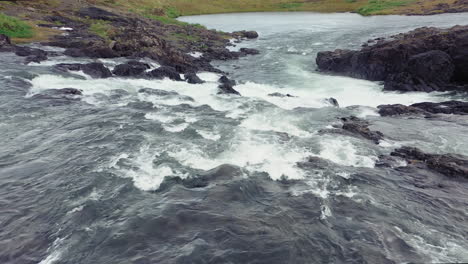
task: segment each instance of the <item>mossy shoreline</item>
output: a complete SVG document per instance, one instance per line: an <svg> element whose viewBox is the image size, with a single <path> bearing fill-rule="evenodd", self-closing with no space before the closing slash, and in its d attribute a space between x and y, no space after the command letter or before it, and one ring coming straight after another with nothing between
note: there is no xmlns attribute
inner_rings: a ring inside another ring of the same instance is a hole
<svg viewBox="0 0 468 264"><path fill-rule="evenodd" d="M37 0L33 1L0 1L0 33L13 38L15 42L25 42L43 40L57 33L50 29L34 26L42 21L43 17L56 13L71 15L84 6L97 6L115 12L132 14L158 21L164 24L184 27L191 26L203 28L203 25L190 25L175 19L180 16L227 13L262 12L284 12L305 11L326 13L341 12L353 12L365 16L395 14L434 14L457 11L468 11L468 7L463 1L455 0L428 0L423 3L415 0L266 0L258 1L236 0L104 0L84 0L80 1L68 0ZM107 39L113 32L113 28L104 23L90 21L90 32Z"/></svg>

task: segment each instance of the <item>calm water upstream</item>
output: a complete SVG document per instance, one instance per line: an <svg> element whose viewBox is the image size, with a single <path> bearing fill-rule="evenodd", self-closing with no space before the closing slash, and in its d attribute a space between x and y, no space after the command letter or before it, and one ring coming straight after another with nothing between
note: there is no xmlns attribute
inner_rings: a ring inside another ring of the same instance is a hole
<svg viewBox="0 0 468 264"><path fill-rule="evenodd" d="M400 146L416 146L429 153L454 153L468 155L468 118L464 116L427 119L421 117L403 118L382 118L376 112L376 105L392 103L408 104L425 101L466 100L466 95L441 93L406 93L382 92L381 84L349 78L316 73L315 56L318 51L340 48L357 48L368 39L407 31L422 26L446 27L468 22L468 14L450 14L422 17L385 16L363 17L353 14L275 13L251 13L182 17L183 21L199 23L218 30L258 30L259 40L246 41L233 48L248 47L260 50L260 55L215 64L241 83L235 87L243 97L216 94L218 74L199 73L206 83L197 85L171 81L116 78L93 79L86 75L58 72L52 68L57 63L91 61L66 57L56 57L39 64L24 65L21 58L9 53L0 53L0 147L0 263L80 264L99 263L339 263L468 262L468 184L424 171L407 170L404 163L392 168L376 166L377 158ZM378 145L367 140L338 133L321 133L340 123L338 118L354 115L371 121L371 129L382 131L387 138ZM47 89L76 88L84 90L80 101L41 96ZM337 98L341 108L331 107L326 98ZM125 60L101 60L111 68ZM308 157L320 157L323 162L307 163ZM296 97L274 97L272 93L292 94Z"/></svg>

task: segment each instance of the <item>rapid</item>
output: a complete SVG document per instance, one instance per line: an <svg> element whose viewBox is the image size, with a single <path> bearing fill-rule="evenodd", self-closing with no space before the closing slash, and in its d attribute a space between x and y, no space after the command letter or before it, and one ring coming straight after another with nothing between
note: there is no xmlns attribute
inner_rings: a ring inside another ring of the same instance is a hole
<svg viewBox="0 0 468 264"><path fill-rule="evenodd" d="M391 35L423 26L446 27L466 23L467 13L420 17L394 16L362 17L354 14L276 13L248 13L181 17L182 21L201 24L217 30L230 31L246 29L259 31L260 39L234 43L233 49L244 47L260 49L261 54L230 61L217 61L212 63L240 83L235 88L242 96L218 94L218 74L208 72L198 73L204 84L191 84L169 80L152 80L125 78L94 79L81 72L58 72L53 66L60 63L82 63L96 60L58 56L41 63L23 64L21 58L9 53L1 53L0 86L0 263L76 264L83 263L360 263L459 262L468 261L468 185L427 171L416 172L407 170L404 163L389 167L378 166L380 156L387 155L398 146L414 146L430 153L450 153L468 155L468 118L464 116L428 119L421 117L380 117L376 110L376 105L397 103L438 102L454 99L467 101L466 95L454 93L411 93L383 92L381 83L324 74L316 71L315 58L318 51L358 47L369 39ZM385 140L377 144L365 139L336 132L340 118L353 115L368 120L372 129L383 132ZM64 98L55 96L48 91L63 88L81 89L84 95ZM111 69L127 59L98 59ZM333 106L328 98L336 98L340 107ZM154 69L158 63L146 60ZM61 51L52 46L40 48Z"/></svg>

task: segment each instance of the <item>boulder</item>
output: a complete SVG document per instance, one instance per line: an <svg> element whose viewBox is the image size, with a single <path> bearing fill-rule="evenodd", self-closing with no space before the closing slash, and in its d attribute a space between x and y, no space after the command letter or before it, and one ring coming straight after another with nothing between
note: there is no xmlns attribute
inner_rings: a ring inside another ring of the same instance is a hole
<svg viewBox="0 0 468 264"><path fill-rule="evenodd" d="M147 77L154 79L159 79L168 78L172 80L178 81L182 81L180 75L174 67L166 66L162 66L158 68L147 73L146 74Z"/></svg>
<svg viewBox="0 0 468 264"><path fill-rule="evenodd" d="M112 72L115 75L120 76L131 77L138 76L142 75L145 71L151 68L148 64L137 61L130 61L124 64L117 65Z"/></svg>
<svg viewBox="0 0 468 264"><path fill-rule="evenodd" d="M237 31L232 33L233 35L238 37L241 38L254 39L259 37L259 34L255 31L247 31L243 30L245 31Z"/></svg>
<svg viewBox="0 0 468 264"><path fill-rule="evenodd" d="M220 91L217 93L222 94L232 94L239 95L241 94L232 87L236 85L236 81L230 79L224 75L217 81L221 84L218 87Z"/></svg>

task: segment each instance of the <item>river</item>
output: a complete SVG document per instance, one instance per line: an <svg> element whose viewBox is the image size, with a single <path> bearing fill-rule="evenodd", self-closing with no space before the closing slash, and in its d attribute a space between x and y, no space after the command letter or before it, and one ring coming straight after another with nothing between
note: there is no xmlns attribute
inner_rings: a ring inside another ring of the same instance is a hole
<svg viewBox="0 0 468 264"><path fill-rule="evenodd" d="M383 92L381 83L323 74L316 71L315 56L318 51L358 47L368 39L395 34L423 26L446 27L467 22L467 14L448 14L420 17L388 16L362 17L354 14L276 13L245 13L181 17L183 21L202 24L210 28L226 31L246 29L259 31L260 39L241 42L231 49L257 48L262 53L232 61L221 61L213 63L240 83L235 88L243 96L217 95L217 74L205 72L198 75L207 83L197 85L174 81L115 78L93 79L85 74L57 72L53 66L59 63L93 61L60 56L38 64L22 65L22 58L6 53L0 54L3 66L0 70L0 143L2 150L0 154L0 263L140 263L359 263L458 262L468 261L468 184L430 172L407 170L404 163L390 167L376 166L380 155L387 155L398 146L414 146L431 153L451 153L468 155L468 120L465 115L428 119L421 117L401 118L379 117L375 107L380 104L442 101L451 99L466 100L466 95L449 93L411 93ZM339 118L353 115L365 119L372 124L371 129L384 132L385 140L377 145L365 139L333 132L340 123ZM44 96L48 89L76 88L84 91L81 99ZM100 59L110 69L126 59ZM341 107L333 107L327 99L334 97ZM317 163L305 162L311 157L321 158ZM271 96L275 93L292 96ZM40 47L60 51L52 47Z"/></svg>

